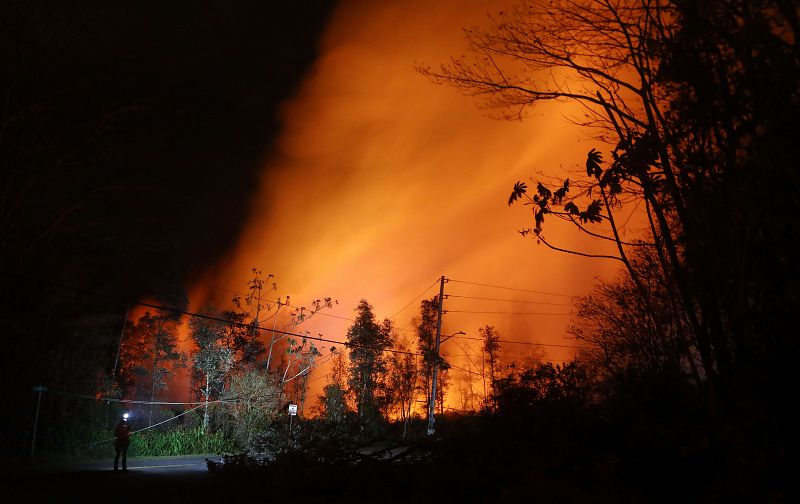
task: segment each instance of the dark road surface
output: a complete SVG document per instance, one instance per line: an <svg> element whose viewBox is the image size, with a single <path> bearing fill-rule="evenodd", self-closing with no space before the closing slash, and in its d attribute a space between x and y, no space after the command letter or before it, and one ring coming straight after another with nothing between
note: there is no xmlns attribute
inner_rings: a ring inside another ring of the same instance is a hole
<svg viewBox="0 0 800 504"><path fill-rule="evenodd" d="M207 469L206 458L214 459L213 455L206 455L204 456L168 457L140 458L132 458L128 460L128 472L145 473L154 475L161 474L165 474L188 475L192 473L207 473ZM60 472L84 472L88 471L113 472L111 468L113 464L110 460L108 461L74 465L75 466L66 467Z"/></svg>
<svg viewBox="0 0 800 504"><path fill-rule="evenodd" d="M440 478L431 478L427 471L409 471L409 467L372 466L356 469L348 465L326 469L307 467L302 464L268 473L258 471L218 474L208 471L206 459L219 460L215 455L199 456L128 459L128 472L113 471L113 459L101 462L60 466L11 468L0 474L0 503L64 503L155 504L159 503L236 504L284 502L291 504L420 503L511 502L474 494L466 496L456 488L449 488Z"/></svg>
<svg viewBox="0 0 800 504"><path fill-rule="evenodd" d="M113 471L113 460L102 462L36 469L14 474L6 474L1 477L0 503L35 503L42 502L65 503L106 502L112 504L130 503L145 504L162 502L171 503L208 502L212 499L230 497L238 493L236 488L228 488L225 481L208 472L204 455L187 457L151 458L144 459L132 458L128 460L128 472ZM237 504L261 501L249 498L237 500Z"/></svg>

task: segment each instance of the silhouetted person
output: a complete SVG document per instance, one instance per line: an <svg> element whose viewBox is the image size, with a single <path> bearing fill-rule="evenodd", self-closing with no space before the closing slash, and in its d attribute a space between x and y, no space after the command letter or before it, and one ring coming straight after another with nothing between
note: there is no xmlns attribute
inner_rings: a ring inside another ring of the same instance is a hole
<svg viewBox="0 0 800 504"><path fill-rule="evenodd" d="M127 418L123 417L116 426L115 431L115 451L116 453L114 463L114 470L117 471L120 457L120 453L122 456L122 470L127 472L127 453L130 441L131 430L127 422Z"/></svg>

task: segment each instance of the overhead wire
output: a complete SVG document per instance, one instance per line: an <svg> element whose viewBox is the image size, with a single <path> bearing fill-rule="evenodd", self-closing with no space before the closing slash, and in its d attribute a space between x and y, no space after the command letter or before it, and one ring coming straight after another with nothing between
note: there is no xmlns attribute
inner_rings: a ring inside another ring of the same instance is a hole
<svg viewBox="0 0 800 504"><path fill-rule="evenodd" d="M131 434L135 434L143 431L151 429L168 422L175 420L180 417L185 415L205 406L207 404L203 403L193 408L187 410L172 417L157 423L141 429L131 432ZM223 402L225 400L217 400L215 401L209 401L208 404Z"/></svg>
<svg viewBox="0 0 800 504"><path fill-rule="evenodd" d="M432 284L419 294L416 296L408 303L388 318L393 319L400 313L409 307L413 303L420 298L441 280L436 279Z"/></svg>
<svg viewBox="0 0 800 504"><path fill-rule="evenodd" d="M478 365L473 359L473 356L469 354L464 346L460 343L457 340L453 339L453 343L457 345L467 359L470 364L476 367L482 367L482 365Z"/></svg>
<svg viewBox="0 0 800 504"><path fill-rule="evenodd" d="M443 310L443 313L461 313L484 314L515 315L558 316L570 316L575 313L541 312L492 311L472 310ZM573 298L574 296L566 294L519 288L483 283L465 281L454 279L448 279L449 281L457 283L522 292L553 296ZM472 296L449 294L445 297L453 298L520 303L559 306L572 306L572 304L523 300L506 299L476 296ZM591 349L595 347L576 345L554 344L524 341L504 340L498 340L499 343L534 346L577 349ZM456 338L477 341L484 341L480 338L465 336L453 336Z"/></svg>
<svg viewBox="0 0 800 504"><path fill-rule="evenodd" d="M52 394L61 396L88 399L107 402L130 404L153 405L170 405L174 406L183 405L202 405L207 404L203 401L183 402L155 401L133 400L108 397L79 394L53 390L47 390Z"/></svg>
<svg viewBox="0 0 800 504"><path fill-rule="evenodd" d="M138 401L67 393L53 390L54 394L111 402L130 404L179 405L196 406L173 417L134 432L137 433L176 419L195 410L210 404L235 401L236 399L219 399L214 401L200 402ZM253 324L241 323L221 318L187 311L171 307L142 302L138 302L133 304L190 316L243 327L254 328ZM283 330L254 326L259 331L272 332L317 341L342 345L346 347L378 350L377 348L364 345L360 345L324 338L321 334L317 337ZM462 284L552 296L572 298L575 296L560 293L518 288L452 279L448 281ZM522 300L492 298L449 294L447 297L493 301L560 306L572 306L567 304ZM513 315L573 315L570 313L521 312L480 311L459 310L446 310L442 313L504 314ZM589 349L593 347L504 340L499 340L498 343L566 348L581 349ZM388 318L393 319L410 306L438 283L438 279ZM391 349L379 349L386 352L422 357L423 353ZM316 311L314 314L351 321L356 319ZM53 284L58 287L96 295L100 295L85 289ZM468 373L482 376L482 374L451 364L452 368ZM247 294L217 286L208 285L213 288L243 295ZM462 339L482 341L479 337L453 336ZM309 383L328 377L331 373L309 380ZM320 365L331 358L333 354L321 359ZM284 306L298 307L285 302ZM404 331L409 324L399 330ZM471 357L465 352L466 357ZM107 441L99 441L94 444Z"/></svg>
<svg viewBox="0 0 800 504"><path fill-rule="evenodd" d="M535 290L510 287L483 283L472 282L460 280L452 279L448 279L449 281L459 283L478 286L501 289L523 292L554 296L571 298L576 296L566 294Z"/></svg>
<svg viewBox="0 0 800 504"><path fill-rule="evenodd" d="M327 373L327 374L320 376L314 378L308 381L309 384L319 380L322 379L329 377L332 373Z"/></svg>
<svg viewBox="0 0 800 504"><path fill-rule="evenodd" d="M215 321L242 327L253 328L251 324L237 322L217 317L197 313L166 306L142 302L137 302L132 304ZM331 343L353 348L376 349L368 346L352 344L335 340L287 331L256 326L257 331L274 332L290 336ZM575 296L557 293L474 282L448 278L450 282L523 292L571 298ZM456 313L540 315L572 315L571 313L519 312L502 312L459 310L444 310L443 313ZM571 345L548 344L542 343L505 340L499 340L500 343L584 349L590 349L595 347ZM439 282L438 278L434 282L389 318L393 318L406 309ZM447 297L459 297L463 298L543 304L557 304L531 301L507 300L456 295L448 294ZM101 294L87 290L61 284L51 283L57 287L99 296ZM387 352L421 356L421 353L390 349L381 349ZM245 295L245 293L213 285L205 284L210 287L232 293ZM320 312L314 312L321 315L352 321L356 319ZM480 338L461 336L453 336L457 338L481 341ZM96 396L85 396L95 400ZM180 403L186 405L197 403ZM166 401L162 404L171 404ZM398 330L406 330L404 327ZM296 307L287 303L286 305Z"/></svg>
<svg viewBox="0 0 800 504"><path fill-rule="evenodd" d="M443 310L443 313L461 313L484 314L493 314L516 315L542 315L565 316L569 316L574 314L572 313L563 313L541 312L515 312L493 311L483 311L461 310Z"/></svg>
<svg viewBox="0 0 800 504"><path fill-rule="evenodd" d="M130 432L130 435L137 434L144 431L157 427L166 423L177 419L198 409L210 404L222 402L224 400L217 400L204 403L175 415L162 421L134 431ZM99 444L111 442L116 440L116 437L114 437L105 439L81 445L71 447L70 449L76 449L85 448Z"/></svg>
<svg viewBox="0 0 800 504"><path fill-rule="evenodd" d="M563 306L569 307L574 306L570 303L557 303L537 301L522 300L508 299L492 298L472 296L466 296L460 295L448 294L444 297L449 298L458 298L480 300L492 301L507 302L517 303L532 304L540 305Z"/></svg>
<svg viewBox="0 0 800 504"><path fill-rule="evenodd" d="M447 365L451 368L457 369L457 370L471 374L482 376L484 375L481 373L475 372L461 367L450 363Z"/></svg>
<svg viewBox="0 0 800 504"><path fill-rule="evenodd" d="M387 318L392 319L406 309L438 283L440 279L437 279L428 287L416 296L404 306L398 310L392 315ZM313 314L355 322L354 318L331 314L320 311L317 311ZM248 294L234 290L210 284L202 284L212 288L240 295L248 295ZM284 302L279 299L275 300L269 299L265 300L270 303L275 303L284 306L292 307L296 309L301 307L292 304L288 302ZM402 331L406 329L398 329Z"/></svg>
<svg viewBox="0 0 800 504"><path fill-rule="evenodd" d="M497 339L498 343L517 344L521 345L542 346L563 348L584 349L591 349L596 348L589 346L569 345L559 344L555 344L532 342L519 341L507 340L498 340ZM483 341L483 339L474 337L462 336L454 336L454 338L464 339L478 341Z"/></svg>
<svg viewBox="0 0 800 504"><path fill-rule="evenodd" d="M266 332L274 332L299 338L303 338L311 340L338 344L350 348L356 348L374 350L378 348L330 339L319 336L312 336L309 334L302 334L284 330L267 328L245 323L237 322L209 315L205 315L175 308L147 303L139 302L134 304L186 315L215 321L242 327L244 327ZM393 349L380 349L383 351L413 355L421 355L417 353Z"/></svg>
<svg viewBox="0 0 800 504"><path fill-rule="evenodd" d="M355 322L355 318L332 314L321 311L316 311L312 314L320 316ZM297 309L302 307L286 302L284 302L279 299L276 300L268 299L267 302L273 303ZM233 290L209 284L202 284L209 287L220 290L242 295L246 295L246 294ZM391 319L406 308L417 299L431 288L436 282L434 283L414 299L407 305L397 312L392 316L387 318ZM396 329L400 331L410 331L405 327ZM273 315L266 319L273 318Z"/></svg>

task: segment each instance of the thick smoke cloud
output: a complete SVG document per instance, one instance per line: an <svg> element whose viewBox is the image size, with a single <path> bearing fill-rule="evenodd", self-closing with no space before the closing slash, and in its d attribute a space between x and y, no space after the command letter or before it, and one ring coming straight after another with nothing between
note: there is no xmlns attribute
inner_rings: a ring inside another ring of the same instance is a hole
<svg viewBox="0 0 800 504"><path fill-rule="evenodd" d="M497 2L353 2L339 6L322 41L321 55L297 93L282 109L283 129L274 155L265 162L261 186L239 244L199 286L215 285L242 290L253 266L277 276L280 295L290 294L296 303L331 295L340 304L328 313L349 318L360 297L372 303L379 318L394 314L441 275L457 279L575 295L587 293L595 276L612 270L613 264L556 253L517 234L517 229L531 225L530 214L521 207L508 208L506 201L514 182L543 174L562 177L577 169L590 148L598 146L563 118L573 111L563 104L538 108L524 121L497 121L453 89L436 86L414 70L415 63L437 64L464 52L462 27L485 23L487 14L502 8ZM505 338L563 344L568 316L552 316L447 313L444 332L464 331L477 338L479 325L494 324ZM566 313L570 307L514 304L451 298L446 301L447 310ZM569 302L564 298L448 283L447 293L471 296ZM322 316L311 319L303 329L342 341L349 321ZM597 251L599 246L554 223L547 237L565 247ZM420 303L416 302L396 316L397 327L407 328ZM556 360L569 359L571 350L553 348L545 354ZM529 353L530 347L503 346L507 357ZM458 346L444 347L445 353L459 354Z"/></svg>

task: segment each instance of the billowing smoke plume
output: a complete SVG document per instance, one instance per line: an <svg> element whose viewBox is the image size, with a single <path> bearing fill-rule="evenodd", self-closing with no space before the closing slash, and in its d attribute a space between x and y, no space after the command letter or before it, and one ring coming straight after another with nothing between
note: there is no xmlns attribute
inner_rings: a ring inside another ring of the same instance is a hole
<svg viewBox="0 0 800 504"><path fill-rule="evenodd" d="M577 168L594 143L562 117L570 111L562 105L542 107L522 122L494 120L453 89L436 86L413 69L418 62L434 65L465 52L462 28L486 22L486 15L501 9L497 1L413 1L397 2L348 1L339 7L324 37L319 58L296 95L282 110L283 131L273 155L265 163L261 185L240 243L202 283L242 290L253 266L276 275L280 295L290 294L298 304L329 295L340 303L326 313L349 318L361 297L373 304L378 318L393 315L441 275L454 279L575 295L587 293L595 276L613 265L554 252L515 232L531 225L531 215L520 206L509 208L506 200L515 181L546 174L560 177ZM570 312L569 306L518 304L453 297L447 299L443 333L461 331L478 338L478 326L493 324L505 339L563 343L569 317L561 315L522 315L456 313L462 311L507 312ZM568 298L498 290L453 282L446 285L446 293L467 296L569 303ZM316 316L301 329L342 341L349 321L327 316ZM554 226L550 226L548 238L568 248L594 248L570 229ZM418 300L395 317L398 326L406 328L420 306ZM545 352L552 359L569 359L571 350L554 348ZM503 346L503 353L524 355L531 347ZM443 350L454 357L463 351L450 343ZM439 291L432 287L424 296L431 297Z"/></svg>

